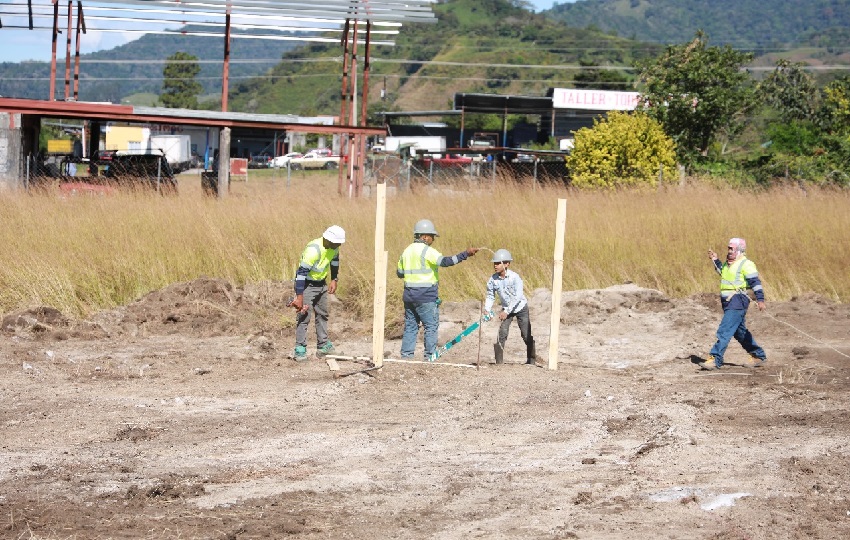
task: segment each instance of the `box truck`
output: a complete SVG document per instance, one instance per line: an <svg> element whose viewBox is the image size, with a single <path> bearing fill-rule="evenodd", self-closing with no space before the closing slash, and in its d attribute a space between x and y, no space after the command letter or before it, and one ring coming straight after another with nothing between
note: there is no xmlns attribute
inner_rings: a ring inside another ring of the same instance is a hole
<svg viewBox="0 0 850 540"><path fill-rule="evenodd" d="M166 157L166 160L173 171L177 173L181 172L189 168L192 160L191 149L191 140L190 135L151 135L149 142L149 153L160 153Z"/></svg>

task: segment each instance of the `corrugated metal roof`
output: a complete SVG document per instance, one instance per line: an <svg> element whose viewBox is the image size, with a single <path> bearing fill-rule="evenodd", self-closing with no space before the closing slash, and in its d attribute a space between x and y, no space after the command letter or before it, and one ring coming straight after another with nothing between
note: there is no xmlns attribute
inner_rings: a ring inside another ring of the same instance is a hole
<svg viewBox="0 0 850 540"><path fill-rule="evenodd" d="M77 118L91 120L118 121L206 126L213 127L239 127L261 129L283 130L316 133L357 133L367 135L383 135L386 129L375 127L334 125L334 117L301 117L293 115L273 115L180 109L145 107L100 103L67 101L46 101L0 97L0 112L29 114L52 118Z"/></svg>
<svg viewBox="0 0 850 540"><path fill-rule="evenodd" d="M482 94L477 93L456 93L454 97L454 109L460 111L480 113L536 114L552 111L553 103L551 97L541 97L510 95Z"/></svg>
<svg viewBox="0 0 850 540"><path fill-rule="evenodd" d="M204 0L193 2L174 0L98 0L91 2L81 2L88 32L146 32L169 34L214 36L223 34L225 16L230 15L231 37L277 40L284 39L328 42L334 39L327 37L327 32L340 32L346 21L371 22L372 45L393 45L392 37L397 34L403 23L433 23L437 20L430 6L437 0L324 0L317 2L294 0ZM29 28L29 14L32 13L34 30L52 28L53 0L31 0L31 12L27 0L8 0L3 2L0 31ZM63 28L66 8L62 5L59 26ZM210 30L184 29L193 25L204 26ZM162 30L162 24L181 28L177 30ZM358 28L358 35L365 34L365 28ZM389 39L376 39L385 36Z"/></svg>

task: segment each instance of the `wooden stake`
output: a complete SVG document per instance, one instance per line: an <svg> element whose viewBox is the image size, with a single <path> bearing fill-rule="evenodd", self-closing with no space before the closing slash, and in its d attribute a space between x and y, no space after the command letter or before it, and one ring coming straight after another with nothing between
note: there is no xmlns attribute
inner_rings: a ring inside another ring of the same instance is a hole
<svg viewBox="0 0 850 540"><path fill-rule="evenodd" d="M385 314L386 304L386 287L388 254L385 250L384 240L385 230L386 198L386 186L383 182L376 185L376 218L375 241L375 263L373 325L373 356L375 365L380 369L383 361Z"/></svg>
<svg viewBox="0 0 850 540"><path fill-rule="evenodd" d="M554 248L554 260L550 328L548 369L557 371L558 353L562 283L566 216L566 199L559 199L556 224L556 238Z"/></svg>

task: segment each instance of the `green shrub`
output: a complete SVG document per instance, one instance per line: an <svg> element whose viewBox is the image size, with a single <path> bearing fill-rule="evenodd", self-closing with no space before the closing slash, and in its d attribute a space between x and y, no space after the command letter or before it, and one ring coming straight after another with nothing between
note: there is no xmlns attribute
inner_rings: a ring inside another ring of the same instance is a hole
<svg viewBox="0 0 850 540"><path fill-rule="evenodd" d="M634 114L611 112L606 119L594 121L593 128L583 128L575 132L575 145L567 161L572 183L575 187L599 187L610 188L631 185L644 185L654 186L661 180L675 178L675 146L672 140L666 135L658 122L642 113Z"/></svg>

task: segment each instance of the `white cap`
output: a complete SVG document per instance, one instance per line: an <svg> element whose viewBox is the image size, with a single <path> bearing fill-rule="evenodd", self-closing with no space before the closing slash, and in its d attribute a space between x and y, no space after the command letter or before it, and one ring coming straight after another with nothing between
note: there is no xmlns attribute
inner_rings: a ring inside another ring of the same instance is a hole
<svg viewBox="0 0 850 540"><path fill-rule="evenodd" d="M735 246L737 253L744 253L746 250L746 243L744 239L735 237L729 240L729 246Z"/></svg>
<svg viewBox="0 0 850 540"><path fill-rule="evenodd" d="M345 232L340 226L336 225L332 225L325 230L322 237L332 243L339 244L345 244Z"/></svg>

